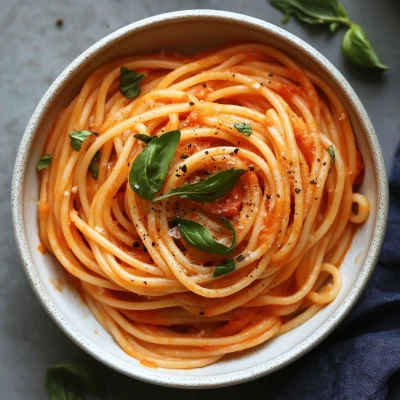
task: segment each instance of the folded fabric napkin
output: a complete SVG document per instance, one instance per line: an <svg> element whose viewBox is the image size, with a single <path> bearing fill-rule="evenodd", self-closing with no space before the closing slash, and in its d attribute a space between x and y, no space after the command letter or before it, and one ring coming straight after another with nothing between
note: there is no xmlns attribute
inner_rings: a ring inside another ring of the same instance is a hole
<svg viewBox="0 0 400 400"><path fill-rule="evenodd" d="M351 313L330 337L311 352L286 368L260 380L268 390L265 394L265 399L328 400L362 400L366 399L381 400L385 399L396 400L400 399L400 146L395 157L395 164L390 183L390 202L388 226L378 265L364 293Z"/></svg>

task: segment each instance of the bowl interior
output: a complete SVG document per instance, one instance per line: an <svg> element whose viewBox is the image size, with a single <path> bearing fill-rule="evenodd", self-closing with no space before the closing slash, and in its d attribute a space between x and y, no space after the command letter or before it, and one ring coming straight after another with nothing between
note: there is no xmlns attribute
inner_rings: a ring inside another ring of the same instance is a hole
<svg viewBox="0 0 400 400"><path fill-rule="evenodd" d="M299 39L278 28L255 19L234 14L202 11L175 13L142 21L122 29L97 44L72 63L53 85L34 114L21 145L14 178L14 216L17 240L28 276L38 296L57 323L65 332L92 355L119 371L137 378L160 384L185 387L209 387L241 382L267 373L281 367L302 354L323 339L347 312L364 286L373 268L383 233L384 226L377 224L377 215L384 213L386 200L383 188L386 180L379 147L370 122L358 100L347 83L322 56ZM166 49L182 52L192 52L208 49L233 40L262 42L277 47L330 83L339 94L349 113L355 133L358 146L364 157L366 168L365 181L360 191L369 197L371 213L367 221L358 231L342 265L343 287L334 301L301 326L265 344L234 358L230 357L208 367L186 371L157 369L149 369L127 355L103 329L66 279L64 271L51 255L43 255L36 249L39 244L37 218L37 207L39 182L35 167L49 128L60 109L71 101L90 72L106 61L127 55Z"/></svg>

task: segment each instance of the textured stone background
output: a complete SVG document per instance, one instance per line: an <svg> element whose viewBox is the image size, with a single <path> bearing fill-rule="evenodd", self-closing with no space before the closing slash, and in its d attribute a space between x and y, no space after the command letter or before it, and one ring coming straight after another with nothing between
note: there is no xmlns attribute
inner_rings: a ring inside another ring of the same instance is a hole
<svg viewBox="0 0 400 400"><path fill-rule="evenodd" d="M26 125L35 107L51 83L70 62L89 46L116 29L142 18L171 11L196 8L226 10L247 14L279 25L283 16L265 0L161 0L0 0L0 160L0 288L0 400L46 399L43 387L44 370L54 363L66 361L82 362L99 371L105 377L109 399L131 399L144 394L150 396L203 398L206 392L192 392L156 387L127 378L101 365L87 355L68 339L49 318L35 297L22 271L13 238L10 213L10 189L13 166L18 146ZM321 29L309 28L294 21L286 25L287 29L308 42L335 64L353 86L370 115L380 140L387 167L391 167L394 151L400 136L400 46L400 2L396 0L341 0L351 18L363 26L381 59L392 68L383 74L366 72L348 65L343 59L340 47L343 31L333 36ZM234 388L208 391L206 396L245 396L251 389L262 389L267 398L286 398L282 393L274 395L276 385L282 378L278 372L270 379L264 379ZM62 29L54 27L58 17L65 19Z"/></svg>

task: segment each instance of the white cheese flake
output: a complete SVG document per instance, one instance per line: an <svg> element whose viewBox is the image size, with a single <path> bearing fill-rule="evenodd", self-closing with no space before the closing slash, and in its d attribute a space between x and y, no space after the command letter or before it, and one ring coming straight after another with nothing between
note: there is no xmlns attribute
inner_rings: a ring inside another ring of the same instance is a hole
<svg viewBox="0 0 400 400"><path fill-rule="evenodd" d="M104 228L99 226L95 226L94 230L95 228L95 232L96 231L101 234L104 234Z"/></svg>

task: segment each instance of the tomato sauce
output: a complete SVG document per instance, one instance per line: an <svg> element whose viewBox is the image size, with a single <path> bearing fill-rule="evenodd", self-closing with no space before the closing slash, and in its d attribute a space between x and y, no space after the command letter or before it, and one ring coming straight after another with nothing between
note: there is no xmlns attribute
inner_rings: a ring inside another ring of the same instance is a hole
<svg viewBox="0 0 400 400"><path fill-rule="evenodd" d="M356 170L355 175L356 173L356 177L353 184L355 185L353 186L358 186L362 185L364 178L365 170L365 166L361 152L358 149L357 151Z"/></svg>

